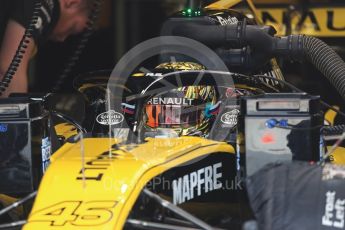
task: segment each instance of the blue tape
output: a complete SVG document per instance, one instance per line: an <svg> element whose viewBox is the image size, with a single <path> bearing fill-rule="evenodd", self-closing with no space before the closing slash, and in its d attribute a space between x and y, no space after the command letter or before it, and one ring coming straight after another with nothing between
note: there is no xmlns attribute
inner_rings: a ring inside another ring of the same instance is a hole
<svg viewBox="0 0 345 230"><path fill-rule="evenodd" d="M4 133L7 132L8 128L8 125L6 124L0 124L0 133Z"/></svg>

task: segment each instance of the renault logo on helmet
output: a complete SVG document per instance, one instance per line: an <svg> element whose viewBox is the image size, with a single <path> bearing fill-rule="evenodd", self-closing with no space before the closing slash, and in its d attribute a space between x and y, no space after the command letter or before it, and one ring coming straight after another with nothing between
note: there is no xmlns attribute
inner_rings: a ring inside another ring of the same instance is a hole
<svg viewBox="0 0 345 230"><path fill-rule="evenodd" d="M191 106L192 104L193 99L183 98L159 98L155 97L155 98L150 99L147 104L150 105L176 105Z"/></svg>

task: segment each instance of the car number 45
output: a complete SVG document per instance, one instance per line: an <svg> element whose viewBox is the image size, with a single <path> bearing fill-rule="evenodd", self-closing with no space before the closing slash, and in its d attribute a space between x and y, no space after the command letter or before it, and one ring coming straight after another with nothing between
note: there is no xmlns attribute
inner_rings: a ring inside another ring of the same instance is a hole
<svg viewBox="0 0 345 230"><path fill-rule="evenodd" d="M116 201L91 201L87 202L77 201L65 201L53 205L46 208L33 213L32 214L29 219L29 223L32 222L50 222L50 226L63 226L67 224L78 226L91 226L102 225L108 222L112 219L113 215L113 209L117 203Z"/></svg>

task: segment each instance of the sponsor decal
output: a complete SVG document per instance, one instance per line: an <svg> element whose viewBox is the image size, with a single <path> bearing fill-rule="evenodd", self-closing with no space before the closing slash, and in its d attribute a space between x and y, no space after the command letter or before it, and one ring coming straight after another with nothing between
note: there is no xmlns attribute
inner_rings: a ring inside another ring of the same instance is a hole
<svg viewBox="0 0 345 230"><path fill-rule="evenodd" d="M227 16L229 17L225 18L220 16L216 16L216 17L218 21L222 26L234 24L238 23L238 19L235 17Z"/></svg>
<svg viewBox="0 0 345 230"><path fill-rule="evenodd" d="M294 12L296 16L292 17L291 21L292 27L292 33L303 34L314 36L344 36L345 32L345 25L342 20L342 18L345 12L345 7L336 7L332 8L328 7L321 8L321 7L314 8L310 8L306 11L302 13L298 12L299 11ZM286 28L289 23L288 18L288 13L287 8L277 8L274 7L270 8L259 8L258 10L261 15L263 22L268 25L273 25L277 29L278 33L277 35L281 36L286 35Z"/></svg>
<svg viewBox="0 0 345 230"><path fill-rule="evenodd" d="M96 119L97 122L102 125L114 125L119 124L124 121L124 116L120 113L117 112L113 110L109 110L111 111L108 111L98 115Z"/></svg>
<svg viewBox="0 0 345 230"><path fill-rule="evenodd" d="M146 73L145 76L155 77L159 77L163 76L163 73Z"/></svg>
<svg viewBox="0 0 345 230"><path fill-rule="evenodd" d="M342 229L344 228L344 223L345 215L344 217L345 205L345 199L336 199L336 192L334 191L327 191L326 196L326 200L324 216L323 214L322 219L322 225L324 226L337 228Z"/></svg>
<svg viewBox="0 0 345 230"><path fill-rule="evenodd" d="M219 180L222 176L221 170L222 166L221 162L200 169L184 176L176 179L172 181L173 193L173 204L180 204L192 199L203 195L214 190L222 188L223 184Z"/></svg>
<svg viewBox="0 0 345 230"><path fill-rule="evenodd" d="M188 106L192 105L192 103L193 99L183 98L153 98L149 100L147 104L150 105L181 105Z"/></svg>
<svg viewBox="0 0 345 230"><path fill-rule="evenodd" d="M236 125L237 125L238 120L237 119L238 116L240 112L238 109L234 109L234 110L224 113L221 118L221 122L226 125L228 125L232 127Z"/></svg>
<svg viewBox="0 0 345 230"><path fill-rule="evenodd" d="M113 154L110 158L109 153L109 151L107 151L94 158L90 160L85 163L85 167L82 169L80 169L78 176L77 175L76 180L81 180L85 179L87 181L101 181L104 175L105 171L107 171L111 164L116 158L116 154ZM84 170L85 176L84 178L82 177L83 173Z"/></svg>
<svg viewBox="0 0 345 230"><path fill-rule="evenodd" d="M42 160L42 169L43 173L45 172L50 164L51 148L51 143L48 137L43 139L42 140L41 152Z"/></svg>

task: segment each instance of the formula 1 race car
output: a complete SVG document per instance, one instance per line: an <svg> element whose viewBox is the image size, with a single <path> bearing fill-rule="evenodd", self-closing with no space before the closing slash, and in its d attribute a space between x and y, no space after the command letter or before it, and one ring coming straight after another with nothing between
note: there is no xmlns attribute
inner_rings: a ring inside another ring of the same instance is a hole
<svg viewBox="0 0 345 230"><path fill-rule="evenodd" d="M286 57L296 60L307 59L329 79L345 99L344 75L345 63L332 49L318 39L296 35L275 38L273 28L260 25L236 11L210 7L203 9L188 9L169 19L162 28L162 36L145 42L135 47L123 57L112 71L98 72L80 76L74 83L86 102L85 118L81 124L65 115L48 108L53 95L41 97L14 97L0 101L0 149L1 200L6 206L0 212L1 228L46 229L329 229L344 228L345 169L339 164L345 164L341 144L344 126L328 126L323 124L334 115L330 112L324 114L323 108L331 109L342 116L342 112L328 106L317 96L308 95L284 80L272 57ZM57 125L52 117L57 117L65 121Z"/></svg>

